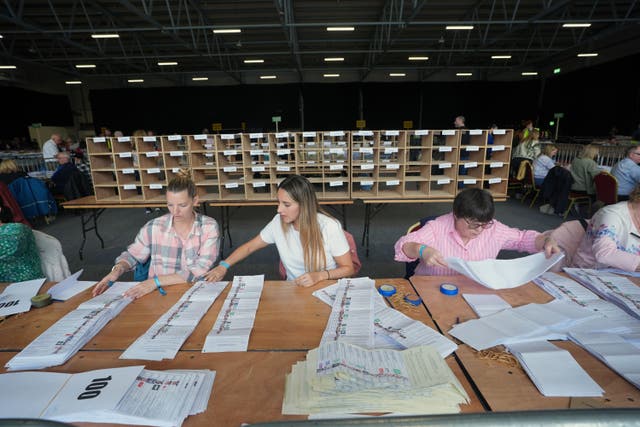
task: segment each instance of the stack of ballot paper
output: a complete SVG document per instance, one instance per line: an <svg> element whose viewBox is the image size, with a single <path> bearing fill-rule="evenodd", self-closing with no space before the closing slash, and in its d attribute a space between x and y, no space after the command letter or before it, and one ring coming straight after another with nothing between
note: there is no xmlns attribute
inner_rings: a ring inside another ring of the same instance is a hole
<svg viewBox="0 0 640 427"><path fill-rule="evenodd" d="M429 413L456 413L460 411L459 405L470 401L465 391L441 356L431 346L423 346L401 351L387 349L369 350L343 342L338 341L324 344L308 352L306 361L296 363L286 379L282 414L349 413L372 412Z"/></svg>
<svg viewBox="0 0 640 427"><path fill-rule="evenodd" d="M112 319L117 316L132 300L122 296L123 292L138 283L131 282L117 282L103 293L79 305L77 309L69 313L59 320L39 336L6 364L7 370L39 369L63 364L92 338Z"/></svg>
<svg viewBox="0 0 640 427"><path fill-rule="evenodd" d="M462 294L463 297L479 317L484 317L488 315L496 313L505 309L513 308L507 302L498 295L488 294Z"/></svg>
<svg viewBox="0 0 640 427"><path fill-rule="evenodd" d="M45 279L35 279L35 280L13 283L6 287L0 295L0 317L11 315L28 311L31 307L31 298L37 294Z"/></svg>
<svg viewBox="0 0 640 427"><path fill-rule="evenodd" d="M640 334L640 320L632 316L622 309L610 302L602 299L583 285L569 278L561 276L555 273L547 272L535 280L535 283L558 300L569 301L599 314L601 317L596 318L585 322L572 328L572 332L584 332L588 333L601 332L605 332L617 334L627 334L636 333Z"/></svg>
<svg viewBox="0 0 640 427"><path fill-rule="evenodd" d="M448 356L458 348L455 343L421 322L412 319L400 312L387 306L382 296L376 290L372 297L374 301L374 315L373 319L374 331L374 348L405 349L425 345L432 345L444 357ZM339 283L335 283L312 293L315 296L327 304L333 306ZM374 286L375 282L368 278L360 278L369 281L370 286Z"/></svg>
<svg viewBox="0 0 640 427"><path fill-rule="evenodd" d="M546 258L544 253L538 253L524 257L507 260L488 259L480 261L467 261L460 258L452 257L446 259L448 266L482 285L491 289L504 289L517 287L527 283L545 272L562 259L565 255L561 253L555 254L549 258Z"/></svg>
<svg viewBox="0 0 640 427"><path fill-rule="evenodd" d="M591 290L606 300L615 304L636 318L640 318L640 287L626 278L614 274L591 269L565 268L564 270L571 276L582 283Z"/></svg>
<svg viewBox="0 0 640 427"><path fill-rule="evenodd" d="M200 281L191 286L174 306L165 313L119 357L123 359L137 359L152 360L173 359L186 339L190 336L200 320L209 309L215 300L225 288L228 282L219 282L213 283Z"/></svg>
<svg viewBox="0 0 640 427"><path fill-rule="evenodd" d="M207 408L216 372L205 370L150 371L141 366L131 367L103 369L76 374L68 374L44 372L25 372L0 375L0 412L4 418L37 418L65 422L86 422L131 424L169 427L180 426L188 416L204 412Z"/></svg>
<svg viewBox="0 0 640 427"><path fill-rule="evenodd" d="M512 344L508 344L508 349L519 361L521 365L532 381L543 395L549 397L574 396L597 397L602 396L603 391L598 385L577 362L569 352L559 348L547 341L531 341Z"/></svg>
<svg viewBox="0 0 640 427"><path fill-rule="evenodd" d="M635 386L640 388L640 348L633 344L622 336L608 333L577 333L571 332L570 339L580 345L607 365Z"/></svg>
<svg viewBox="0 0 640 427"><path fill-rule="evenodd" d="M202 352L220 352L243 351L247 350L250 335L252 330L264 283L264 274L254 276L235 276L230 290L213 327L207 336Z"/></svg>
<svg viewBox="0 0 640 427"><path fill-rule="evenodd" d="M374 297L376 299L375 282L368 278L348 278L339 280L335 298L329 318L321 340L321 344L337 341L347 342L367 348L374 348L374 332L373 328L374 312Z"/></svg>
<svg viewBox="0 0 640 427"><path fill-rule="evenodd" d="M478 319L473 319L454 326L449 333L477 350L483 350L501 344L508 344L524 341L554 339L565 339L568 332L572 327L593 318L601 317L591 311L571 303L562 301L553 301L547 304L530 304L515 308L509 309Z"/></svg>

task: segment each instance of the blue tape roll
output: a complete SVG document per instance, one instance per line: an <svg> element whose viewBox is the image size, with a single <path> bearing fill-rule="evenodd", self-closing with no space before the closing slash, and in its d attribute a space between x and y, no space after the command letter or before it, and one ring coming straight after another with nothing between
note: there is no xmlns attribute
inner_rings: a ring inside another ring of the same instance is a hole
<svg viewBox="0 0 640 427"><path fill-rule="evenodd" d="M422 299L419 295L415 294L407 294L404 296L404 300L408 303L412 305L417 306L421 304L422 303Z"/></svg>
<svg viewBox="0 0 640 427"><path fill-rule="evenodd" d="M457 295L458 293L458 288L456 285L449 283L442 283L440 286L440 290L442 294L449 295Z"/></svg>
<svg viewBox="0 0 640 427"><path fill-rule="evenodd" d="M387 284L382 284L378 289L378 290L381 295L385 297L389 297L395 294L396 293L396 289L393 285Z"/></svg>

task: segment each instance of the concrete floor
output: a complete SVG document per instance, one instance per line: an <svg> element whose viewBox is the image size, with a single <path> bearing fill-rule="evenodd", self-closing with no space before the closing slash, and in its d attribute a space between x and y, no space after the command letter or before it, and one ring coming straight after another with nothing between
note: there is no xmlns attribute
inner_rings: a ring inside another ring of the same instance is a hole
<svg viewBox="0 0 640 427"><path fill-rule="evenodd" d="M98 280L108 273L116 257L133 241L136 234L143 224L154 217L163 214L166 210L146 214L143 208L130 209L106 209L99 219L99 230L106 246L101 250L99 239L90 231L84 250L84 259L80 261L78 253L82 238L80 217L70 210L61 213L53 223L35 227L59 239L72 272L85 268L81 280ZM394 277L404 277L405 264L393 261L393 246L396 240L406 232L407 228L424 216L442 214L450 211L452 203L406 203L386 205L371 221L369 257L365 257L365 250L361 243L364 224L364 204L359 202L347 207L347 230L353 234L358 245L358 252L363 265L359 275L375 278ZM514 227L542 231L557 227L562 221L560 217L540 213L537 208L529 208L527 204L522 204L517 200L513 199L496 204L496 218L506 224ZM224 254L228 255L235 247L255 236L275 214L276 208L272 207L247 207L231 209L231 234L234 247L230 249L228 238L225 243ZM271 246L255 254L232 268L231 273L235 275L265 274L267 280L278 280L277 266L278 258L276 248ZM220 208L208 207L208 214L214 218L220 218ZM499 258L512 258L520 254L503 251ZM131 280L126 274L121 280Z"/></svg>

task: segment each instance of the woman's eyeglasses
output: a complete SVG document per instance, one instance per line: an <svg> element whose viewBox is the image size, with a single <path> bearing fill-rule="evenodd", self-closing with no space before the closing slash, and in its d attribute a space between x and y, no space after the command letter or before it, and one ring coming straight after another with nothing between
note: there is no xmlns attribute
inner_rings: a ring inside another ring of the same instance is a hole
<svg viewBox="0 0 640 427"><path fill-rule="evenodd" d="M469 229L474 230L478 229L479 228L486 229L491 227L494 223L494 221L492 220L488 222L483 223L474 221L472 221L466 218L462 218L466 223Z"/></svg>

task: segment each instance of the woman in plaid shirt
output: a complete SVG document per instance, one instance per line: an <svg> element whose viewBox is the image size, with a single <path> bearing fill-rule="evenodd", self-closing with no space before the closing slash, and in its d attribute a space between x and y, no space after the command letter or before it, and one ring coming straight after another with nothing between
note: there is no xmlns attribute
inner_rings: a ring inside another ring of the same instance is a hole
<svg viewBox="0 0 640 427"><path fill-rule="evenodd" d="M164 294L163 286L196 281L211 269L219 254L219 230L217 222L212 218L195 212L193 207L199 204L195 186L187 171L183 171L168 183L166 196L169 213L146 223L139 232L135 240L117 259L110 273L103 278L93 289L94 296L103 292L125 272L133 269L139 264L143 264L150 259L148 278L124 293L126 297L139 298L157 289Z"/></svg>

